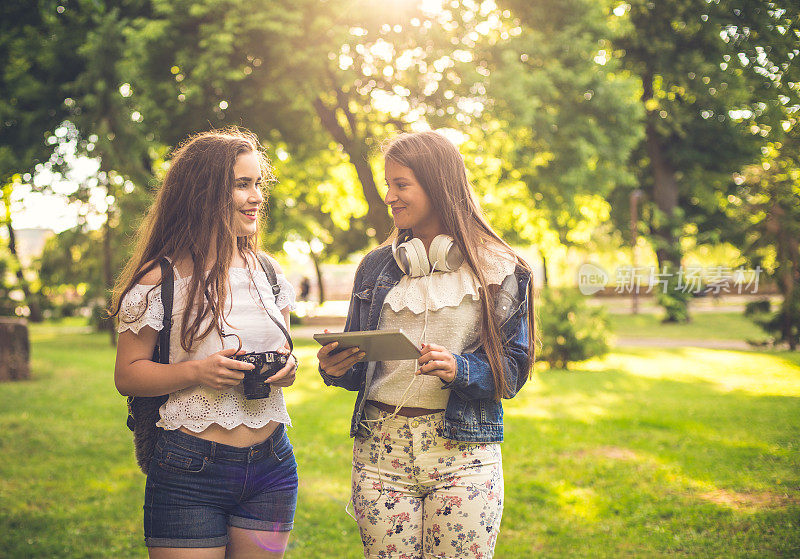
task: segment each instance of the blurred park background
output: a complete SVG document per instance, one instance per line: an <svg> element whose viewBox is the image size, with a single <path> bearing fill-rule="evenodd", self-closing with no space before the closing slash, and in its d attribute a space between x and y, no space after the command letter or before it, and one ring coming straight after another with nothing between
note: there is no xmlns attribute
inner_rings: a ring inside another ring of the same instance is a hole
<svg viewBox="0 0 800 559"><path fill-rule="evenodd" d="M349 495L349 416L354 395L324 387L316 373L312 332L342 326L356 263L392 231L385 205L381 143L401 132L435 128L458 144L487 219L535 268L540 346L534 378L518 397L506 403L506 506L497 557L800 557L800 65L800 5L792 0L4 0L0 6L0 381L0 404L0 557L145 557L140 517L144 478L135 466L123 400L113 387L114 327L104 316L115 277L130 254L134 234L157 189L175 145L194 132L237 124L258 133L276 168L261 234L262 247L277 257L303 299L293 318L302 367L296 386L286 390L302 482L298 515L287 558L360 557L357 529L343 509Z"/></svg>

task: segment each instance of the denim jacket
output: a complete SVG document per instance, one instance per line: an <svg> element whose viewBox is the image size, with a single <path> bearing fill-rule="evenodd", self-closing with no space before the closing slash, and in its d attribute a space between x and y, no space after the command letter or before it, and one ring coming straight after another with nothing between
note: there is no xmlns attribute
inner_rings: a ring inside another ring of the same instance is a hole
<svg viewBox="0 0 800 559"><path fill-rule="evenodd" d="M481 345L473 352L454 356L457 364L456 376L452 382L442 384L451 390L445 412L443 436L452 440L470 442L499 442L503 440L503 405L494 398L495 390L491 367L484 349ZM526 381L529 363L528 344L527 296L530 273L518 266L516 271L503 282L497 295L495 312L499 314L503 344L505 371L511 398L519 391ZM369 253L362 261L356 273L345 331L377 330L382 306L387 294L402 278L403 273L394 260L390 246L383 246ZM326 384L358 392L351 421L350 436L354 438L361 428L363 434L366 428L361 425L367 391L375 372L377 362L358 362L340 377L330 376L320 369L320 373Z"/></svg>

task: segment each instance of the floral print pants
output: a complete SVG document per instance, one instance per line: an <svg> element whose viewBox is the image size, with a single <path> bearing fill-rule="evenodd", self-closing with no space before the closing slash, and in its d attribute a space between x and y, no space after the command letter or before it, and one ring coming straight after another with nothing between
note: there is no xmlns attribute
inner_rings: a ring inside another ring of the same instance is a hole
<svg viewBox="0 0 800 559"><path fill-rule="evenodd" d="M371 434L365 437L357 436L354 445L352 479L352 497L366 559L492 558L502 516L504 489L500 443L461 443L441 437L444 412L415 417L396 417L368 405L365 412Z"/></svg>

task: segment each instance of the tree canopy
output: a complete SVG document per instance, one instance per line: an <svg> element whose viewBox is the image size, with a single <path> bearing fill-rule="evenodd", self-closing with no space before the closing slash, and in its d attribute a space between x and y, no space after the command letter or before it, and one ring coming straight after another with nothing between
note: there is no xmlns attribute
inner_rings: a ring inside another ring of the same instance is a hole
<svg viewBox="0 0 800 559"><path fill-rule="evenodd" d="M543 258L556 246L579 246L592 250L602 238L629 240L629 197L634 188L645 193L641 229L664 267L681 265L681 239L692 234L700 241L744 240L749 233L731 224L730 196L739 196L744 183L735 182L774 153L786 153L800 103L798 5L787 1L737 0L631 0L624 2L584 0L459 0L447 3L428 0L308 0L243 3L230 0L45 0L3 3L0 39L0 176L7 210L14 184L28 181L45 167L67 176L69 160L58 147L71 140L74 153L97 160L96 176L80 184L70 198L88 205L100 190L105 224L100 234L81 228L74 235L101 235L103 282L92 294L107 289L172 147L193 133L213 127L240 125L255 131L268 147L280 179L271 187L265 241L275 250L288 241L305 243L316 262L341 259L384 240L392 227L383 201L381 143L399 132L434 127L458 139L478 195L491 221L512 243L535 244ZM672 319L686 318L685 301L665 302Z"/></svg>

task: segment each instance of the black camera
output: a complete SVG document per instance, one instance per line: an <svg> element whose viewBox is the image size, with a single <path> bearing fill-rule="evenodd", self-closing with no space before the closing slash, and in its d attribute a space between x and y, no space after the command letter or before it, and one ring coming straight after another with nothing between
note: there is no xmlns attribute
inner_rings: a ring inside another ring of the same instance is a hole
<svg viewBox="0 0 800 559"><path fill-rule="evenodd" d="M245 375L243 381L244 395L247 400L267 398L270 394L271 386L266 380L287 365L290 354L286 354L275 351L269 351L265 352L254 352L232 357L237 360L251 363L256 367L252 370L243 371Z"/></svg>

